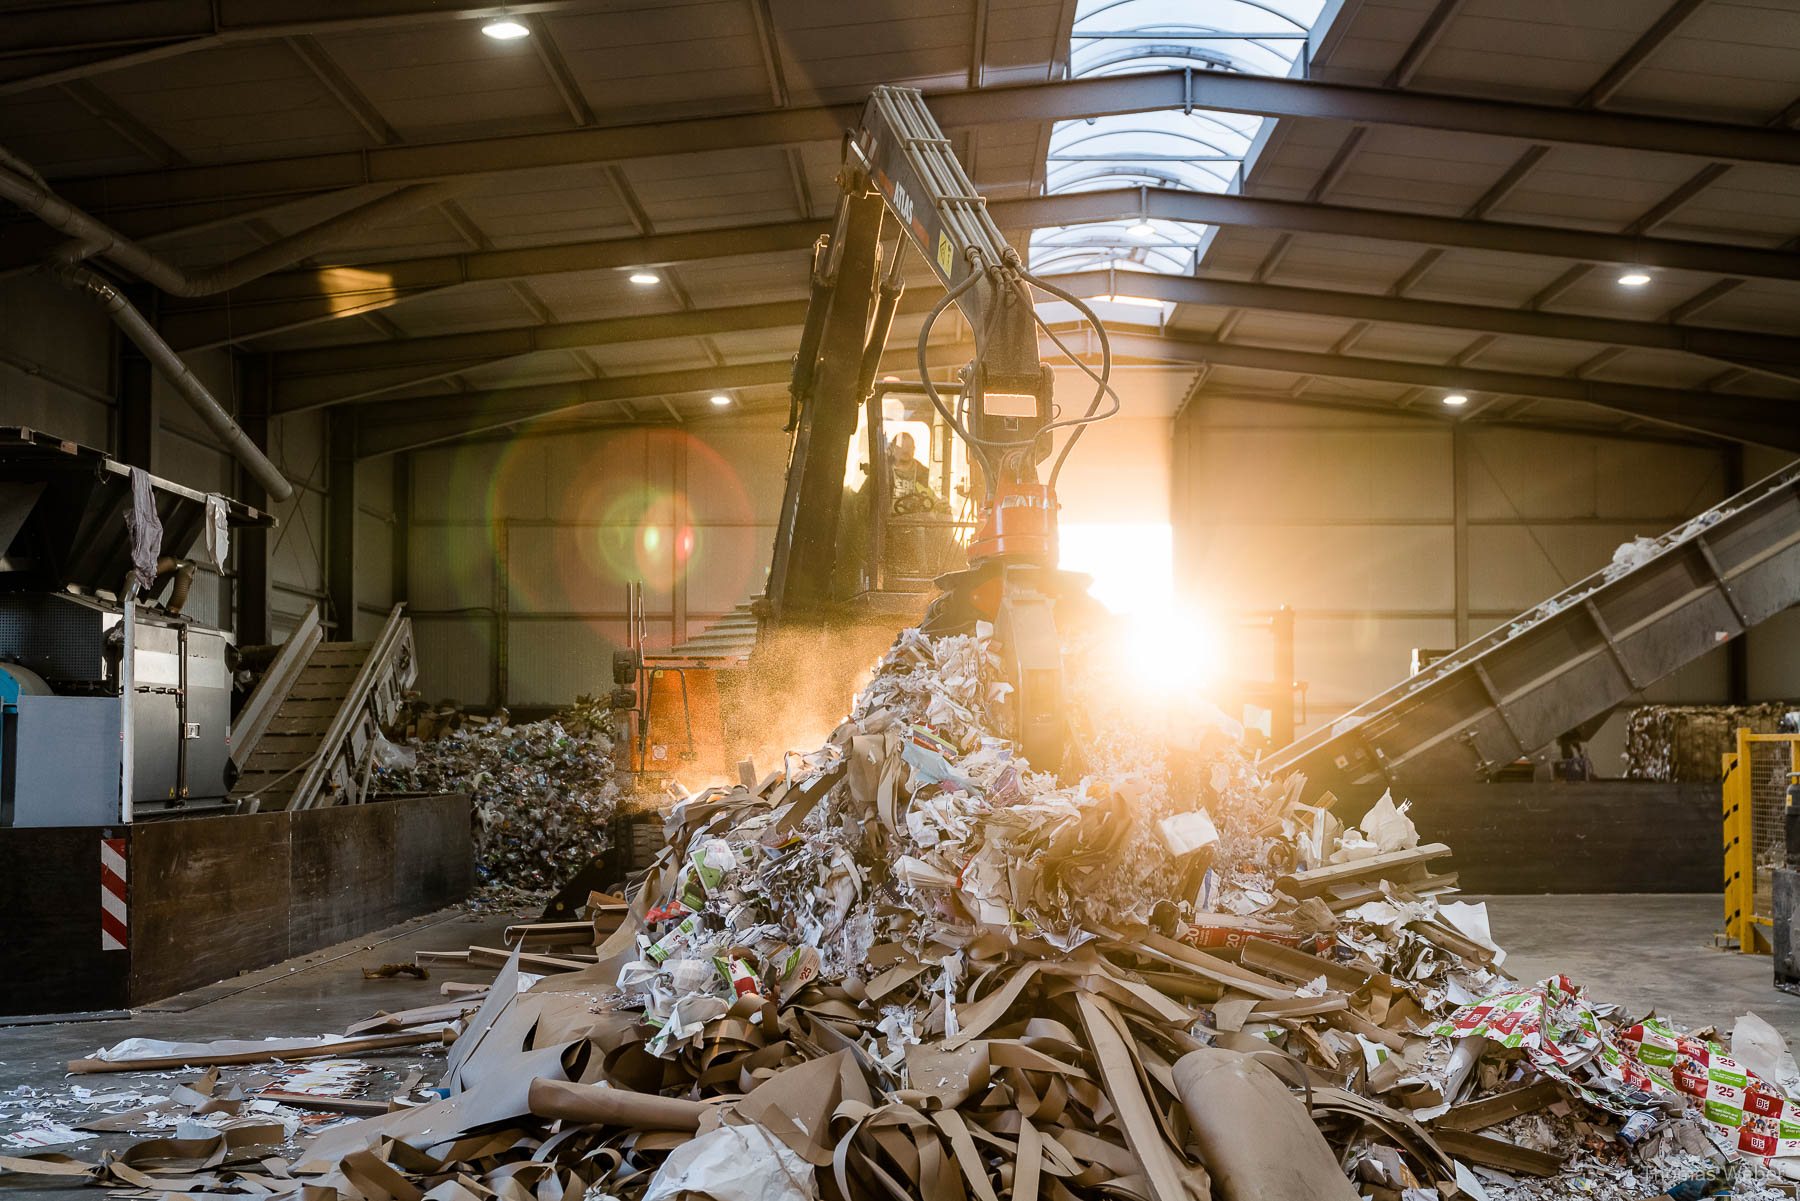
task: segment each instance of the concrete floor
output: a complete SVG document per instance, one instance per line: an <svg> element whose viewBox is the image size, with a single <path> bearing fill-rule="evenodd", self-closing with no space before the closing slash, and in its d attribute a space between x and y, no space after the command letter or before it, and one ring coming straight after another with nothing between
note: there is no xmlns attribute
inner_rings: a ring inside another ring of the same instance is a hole
<svg viewBox="0 0 1800 1201"><path fill-rule="evenodd" d="M500 927L529 916L510 912L475 915L456 910L423 917L387 931L175 998L119 1020L0 1027L0 1101L20 1085L43 1090L47 1098L68 1097L71 1084L160 1092L195 1073L67 1077L64 1063L131 1036L179 1040L299 1035L338 1030L373 1013L435 1002L442 980L487 981L492 971L434 968L431 981L364 980L362 968L410 960L416 950L500 945ZM1634 1017L1653 1010L1691 1024L1715 1023L1728 1031L1734 1016L1752 1009L1800 1047L1800 998L1772 990L1769 960L1711 949L1720 914L1719 898L1710 895L1606 896L1487 897L1495 939L1510 952L1506 967L1524 981L1563 971L1597 999L1618 1002ZM381 1066L368 1091L376 1097L392 1090L409 1069L423 1066L428 1082L436 1077L443 1054L407 1049L372 1060ZM59 1149L87 1159L134 1141L134 1136L108 1135ZM0 1105L0 1136L23 1127L20 1108ZM50 1103L40 1106L66 1122L88 1111ZM77 1198L82 1190L62 1189L33 1192Z"/></svg>
<svg viewBox="0 0 1800 1201"><path fill-rule="evenodd" d="M460 950L472 945L501 946L504 926L537 918L537 911L472 914L455 908L428 915L373 934L182 995L139 1010L127 1019L0 1026L0 1102L15 1100L19 1086L42 1090L42 1100L27 1107L68 1125L104 1111L67 1103L74 1084L100 1092L121 1089L166 1095L173 1084L194 1078L198 1071L67 1076L65 1062L134 1036L179 1041L309 1035L343 1031L348 1025L382 1011L393 1011L440 1002L440 984L452 980L488 983L493 970L433 966L430 980L363 978L362 969L411 960L417 950ZM411 1069L423 1068L425 1084L435 1084L444 1062L443 1051L404 1047L384 1055L361 1057L378 1067L368 1081L367 1096L380 1097L392 1094ZM106 1149L122 1150L146 1135L91 1135L86 1142L51 1148L92 1162ZM21 1121L21 1107L0 1104L0 1155L22 1153L4 1142L4 1135L36 1123ZM8 1193L26 1192L44 1200L92 1198L92 1189L14 1187ZM221 1086L241 1077L269 1071L265 1068L222 1068Z"/></svg>

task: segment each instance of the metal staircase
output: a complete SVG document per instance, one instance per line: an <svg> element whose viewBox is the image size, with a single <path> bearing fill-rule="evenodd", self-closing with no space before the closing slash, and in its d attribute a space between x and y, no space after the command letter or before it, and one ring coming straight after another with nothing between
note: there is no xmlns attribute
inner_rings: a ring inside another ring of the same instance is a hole
<svg viewBox="0 0 1800 1201"><path fill-rule="evenodd" d="M691 662L705 666L742 666L756 646L759 626L753 607L759 596L741 603L703 629L698 635L666 651L646 652L643 660L650 665L678 662Z"/></svg>
<svg viewBox="0 0 1800 1201"><path fill-rule="evenodd" d="M249 812L355 803L364 801L381 724L392 721L417 674L411 628L401 605L395 605L380 635L372 642L324 642L316 604L291 634L242 709L232 731L232 757L240 772L229 796Z"/></svg>

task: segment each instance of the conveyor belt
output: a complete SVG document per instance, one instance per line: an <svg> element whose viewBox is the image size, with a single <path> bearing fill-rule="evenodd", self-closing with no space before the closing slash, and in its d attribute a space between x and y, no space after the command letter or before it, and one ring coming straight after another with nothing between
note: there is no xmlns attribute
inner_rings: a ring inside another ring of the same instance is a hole
<svg viewBox="0 0 1800 1201"><path fill-rule="evenodd" d="M230 796L263 811L361 802L380 723L392 720L416 673L410 623L397 605L374 642L323 642L315 605L288 639L240 713L232 732L233 758L240 772Z"/></svg>
<svg viewBox="0 0 1800 1201"><path fill-rule="evenodd" d="M1387 787L1426 796L1431 779L1481 777L1543 746L1800 600L1800 462L1759 482L1659 538L1633 564L1610 566L1485 635L1264 761L1273 775L1305 772L1308 799L1328 789L1347 802L1365 803Z"/></svg>

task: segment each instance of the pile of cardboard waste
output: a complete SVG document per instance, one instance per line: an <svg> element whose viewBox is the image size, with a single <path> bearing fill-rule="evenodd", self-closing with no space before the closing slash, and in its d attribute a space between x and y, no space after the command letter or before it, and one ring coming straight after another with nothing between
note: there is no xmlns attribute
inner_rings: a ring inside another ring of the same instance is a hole
<svg viewBox="0 0 1800 1201"><path fill-rule="evenodd" d="M615 776L614 725L609 711L589 697L580 697L572 707L541 721L513 724L504 710L482 719L443 706L414 715L414 734L405 745L407 755L382 770L381 783L385 791L463 792L470 795L474 809L478 877L486 885L540 892L556 887L607 847L622 788Z"/></svg>
<svg viewBox="0 0 1800 1201"><path fill-rule="evenodd" d="M1794 706L1780 702L1736 706L1646 705L1632 709L1627 716L1622 757L1625 777L1634 779L1707 782L1721 780L1723 755L1737 750L1737 731L1742 728L1763 734L1775 733Z"/></svg>
<svg viewBox="0 0 1800 1201"><path fill-rule="evenodd" d="M670 1201L905 1201L1207 1201L1448 1201L1453 1198L1792 1196L1778 1172L1800 1154L1800 1072L1773 1030L1748 1017L1728 1037L1625 1016L1565 979L1511 980L1480 906L1455 901L1447 847L1422 841L1405 808L1384 799L1352 826L1256 771L1229 719L1199 703L1132 720L1083 680L1074 722L1080 770L1053 776L1019 762L990 710L1005 691L986 636L930 638L908 631L826 747L689 798L668 814L668 846L633 892L592 898L589 922L514 926L501 946L426 954L498 968L485 994L449 984L444 1004L379 1017L347 1033L409 1045L449 1041L439 1084L279 1149L231 1131L97 1164L32 1156L0 1160L4 1171L52 1173L151 1192L366 1201ZM78 1070L126 1070L145 1065L117 1048ZM312 1055L367 1053L334 1041Z"/></svg>

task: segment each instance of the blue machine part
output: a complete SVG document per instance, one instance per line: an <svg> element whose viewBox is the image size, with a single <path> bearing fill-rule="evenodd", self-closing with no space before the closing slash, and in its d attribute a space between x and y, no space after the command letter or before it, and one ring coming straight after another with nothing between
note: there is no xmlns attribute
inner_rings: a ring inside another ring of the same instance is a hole
<svg viewBox="0 0 1800 1201"><path fill-rule="evenodd" d="M16 664L0 662L0 706L8 713L17 714L20 696L50 695L52 691L41 677L29 669Z"/></svg>

